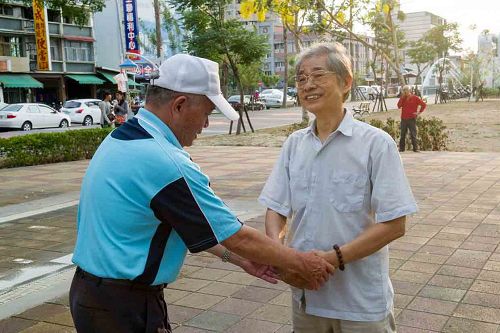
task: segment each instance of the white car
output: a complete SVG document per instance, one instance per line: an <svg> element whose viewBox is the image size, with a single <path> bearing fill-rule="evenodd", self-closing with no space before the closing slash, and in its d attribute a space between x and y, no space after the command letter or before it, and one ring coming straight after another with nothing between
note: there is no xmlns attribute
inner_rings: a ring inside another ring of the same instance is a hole
<svg viewBox="0 0 500 333"><path fill-rule="evenodd" d="M94 124L100 124L101 116L101 112L99 106L100 100L96 99L77 99L66 101L60 111L68 115L73 123L80 123L84 126L90 126Z"/></svg>
<svg viewBox="0 0 500 333"><path fill-rule="evenodd" d="M28 131L35 128L59 127L64 128L71 125L70 117L44 104L34 103L19 103L17 104L11 104L0 110L0 128L13 128L20 129L24 131Z"/></svg>
<svg viewBox="0 0 500 333"><path fill-rule="evenodd" d="M264 94L260 93L260 100L265 104L267 109L270 109L271 107L275 107L279 108L282 107L283 96L283 92L275 89L272 90L276 90L275 91L271 93ZM286 103L286 107L294 106L296 102L296 100L290 96L288 94L287 96Z"/></svg>

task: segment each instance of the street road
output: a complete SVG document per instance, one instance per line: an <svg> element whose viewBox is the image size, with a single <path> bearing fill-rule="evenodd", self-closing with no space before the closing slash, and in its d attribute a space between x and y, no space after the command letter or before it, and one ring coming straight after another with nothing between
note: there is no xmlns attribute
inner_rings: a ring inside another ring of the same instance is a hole
<svg viewBox="0 0 500 333"><path fill-rule="evenodd" d="M254 129L260 129L280 126L302 121L301 120L301 107L291 107L293 108L281 109L274 109L258 111L249 111L248 113ZM230 121L225 118L221 113L214 113L210 118L210 125L208 128L203 130L202 136L222 134L228 133L230 124ZM33 130L29 132L7 130L0 130L0 138L5 138L33 133L52 132L59 132L69 130L87 129L88 127L81 126L81 124L74 124L68 129L57 128ZM397 98L386 99L386 104L388 109L396 109ZM353 106L357 106L361 102L357 101L358 102L349 102L345 104L347 109L352 109ZM245 126L247 126L247 131L251 130L247 125L246 117L245 120ZM89 128L98 128L99 126L95 125ZM233 130L235 130L236 123L234 123ZM373 103L372 101L371 108L373 108Z"/></svg>

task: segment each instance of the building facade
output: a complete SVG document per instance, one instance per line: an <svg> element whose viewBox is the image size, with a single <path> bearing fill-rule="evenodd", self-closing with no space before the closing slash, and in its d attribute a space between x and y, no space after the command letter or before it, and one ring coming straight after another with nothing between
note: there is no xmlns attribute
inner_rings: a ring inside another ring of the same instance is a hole
<svg viewBox="0 0 500 333"><path fill-rule="evenodd" d="M478 52L477 54L480 65L479 72L480 79L484 80L485 87L493 88L500 87L500 34L483 33L478 36Z"/></svg>
<svg viewBox="0 0 500 333"><path fill-rule="evenodd" d="M95 43L92 17L82 26L76 25L70 18L63 16L60 10L47 9L46 14L48 33L47 43L50 50L51 71L37 71L37 51L35 35L35 25L33 15L33 8L25 6L20 3L10 5L0 4L0 98L6 103L29 102L39 102L55 106L68 99L75 98L94 97L96 93L96 86L105 82L95 75Z"/></svg>

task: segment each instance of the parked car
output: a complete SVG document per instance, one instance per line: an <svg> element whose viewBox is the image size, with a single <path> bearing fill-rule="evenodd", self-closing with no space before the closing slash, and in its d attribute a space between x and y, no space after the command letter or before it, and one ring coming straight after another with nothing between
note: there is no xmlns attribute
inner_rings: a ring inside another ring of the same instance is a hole
<svg viewBox="0 0 500 333"><path fill-rule="evenodd" d="M373 100L376 94L376 93L372 87L368 86L361 86L361 85L356 87L358 93L363 95L364 97L368 99Z"/></svg>
<svg viewBox="0 0 500 333"><path fill-rule="evenodd" d="M272 107L276 107L278 108L282 106L283 96L283 92L276 89L274 89L275 91L270 93L264 94L261 93L260 98L261 101L265 104L267 109L269 109ZM291 96L287 95L286 104L287 107L294 106L296 103L296 99L292 98Z"/></svg>
<svg viewBox="0 0 500 333"><path fill-rule="evenodd" d="M24 131L28 131L35 128L61 127L63 128L71 125L71 120L69 116L58 111L44 104L34 103L19 103L17 104L11 104L0 110L0 128L13 128L20 129Z"/></svg>
<svg viewBox="0 0 500 333"><path fill-rule="evenodd" d="M69 116L73 123L80 123L84 126L90 126L93 124L100 124L101 116L101 112L99 106L100 100L96 99L77 99L66 101L60 111Z"/></svg>
<svg viewBox="0 0 500 333"><path fill-rule="evenodd" d="M244 103L248 111L249 110L263 110L266 106L264 103L259 100L255 101L254 102L250 95L244 95ZM237 111L240 107L240 95L232 95L227 99L229 103Z"/></svg>
<svg viewBox="0 0 500 333"><path fill-rule="evenodd" d="M9 104L2 102L0 102L0 103L0 110Z"/></svg>

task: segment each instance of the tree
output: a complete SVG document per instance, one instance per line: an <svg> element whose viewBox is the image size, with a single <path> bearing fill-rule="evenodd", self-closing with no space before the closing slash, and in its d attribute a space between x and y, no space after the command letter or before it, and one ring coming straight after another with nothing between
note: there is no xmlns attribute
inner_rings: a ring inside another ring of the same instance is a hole
<svg viewBox="0 0 500 333"><path fill-rule="evenodd" d="M105 6L105 0L38 0L43 3L47 8L56 9L61 9L63 16L71 18L75 21L75 23L81 26L87 24L90 16L93 13L102 11ZM32 0L0 0L0 4L17 4L21 3L26 6L31 7L33 2Z"/></svg>
<svg viewBox="0 0 500 333"><path fill-rule="evenodd" d="M445 23L432 28L423 36L423 41L428 44L434 54L435 59L438 59L436 69L438 73L439 90L435 98L435 105L441 97L440 93L442 90L443 78L443 74L447 68L448 62L446 59L450 51L460 51L462 40L459 32L457 23Z"/></svg>
<svg viewBox="0 0 500 333"><path fill-rule="evenodd" d="M256 62L246 65L238 65L240 76L241 81L244 92L249 94L253 93L258 84L261 79L262 74L260 68L262 63Z"/></svg>
<svg viewBox="0 0 500 333"><path fill-rule="evenodd" d="M434 51L432 45L430 45L422 38L417 41L410 44L412 46L408 49L407 53L410 59L410 63L417 66L417 77L415 83L415 89L417 84L421 81L421 75L426 68L432 64L435 58L434 55ZM422 82L419 83L422 84Z"/></svg>
<svg viewBox="0 0 500 333"><path fill-rule="evenodd" d="M257 61L261 61L268 51L268 47L266 37L259 35L254 31L250 31L244 28L241 22L234 20L225 20L224 15L227 3L227 0L172 0L173 3L179 11L183 13L183 19L184 27L189 33L186 39L186 45L189 52L199 56L207 58L222 64L222 69L226 66L231 69L233 75L240 93L240 99L241 105L244 105L244 91L239 71L238 65L248 65ZM240 118L237 128L236 133L239 134L241 129L243 110L239 110Z"/></svg>
<svg viewBox="0 0 500 333"><path fill-rule="evenodd" d="M265 86L270 88L275 86L279 81L280 80L280 76L278 75L263 75L262 78L262 82L263 82Z"/></svg>

